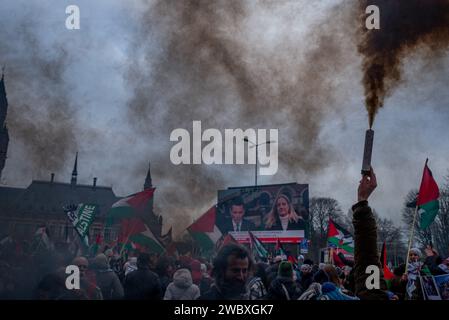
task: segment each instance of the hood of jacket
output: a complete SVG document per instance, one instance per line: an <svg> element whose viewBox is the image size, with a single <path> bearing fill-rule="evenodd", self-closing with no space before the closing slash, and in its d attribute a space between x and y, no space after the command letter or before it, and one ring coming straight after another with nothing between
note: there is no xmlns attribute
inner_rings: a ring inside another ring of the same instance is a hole
<svg viewBox="0 0 449 320"><path fill-rule="evenodd" d="M179 269L174 273L173 278L173 282L176 287L182 288L186 288L190 287L193 283L191 274L189 270L187 269Z"/></svg>

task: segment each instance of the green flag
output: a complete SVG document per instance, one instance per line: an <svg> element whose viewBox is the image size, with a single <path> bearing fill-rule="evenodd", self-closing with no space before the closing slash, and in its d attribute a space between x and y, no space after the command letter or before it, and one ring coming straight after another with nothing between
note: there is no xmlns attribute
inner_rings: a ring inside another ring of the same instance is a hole
<svg viewBox="0 0 449 320"><path fill-rule="evenodd" d="M95 216L98 211L98 205L94 204L79 204L77 205L71 205L66 207L65 210L69 220L79 235L84 245L88 248L89 246L89 228L94 220Z"/></svg>

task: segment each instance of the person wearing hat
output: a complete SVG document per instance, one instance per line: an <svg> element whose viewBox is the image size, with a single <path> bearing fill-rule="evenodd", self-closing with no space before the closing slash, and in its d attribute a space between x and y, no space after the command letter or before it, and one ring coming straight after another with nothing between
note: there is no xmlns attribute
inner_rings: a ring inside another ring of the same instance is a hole
<svg viewBox="0 0 449 320"><path fill-rule="evenodd" d="M118 277L114 271L110 268L108 260L105 254L98 254L94 259L92 264L95 271L97 286L101 289L102 293L103 299L107 300L111 300L122 299L124 295L123 287Z"/></svg>
<svg viewBox="0 0 449 320"><path fill-rule="evenodd" d="M298 283L302 291L306 291L309 287L312 284L313 280L312 266L308 264L303 264L300 268L300 277Z"/></svg>
<svg viewBox="0 0 449 320"><path fill-rule="evenodd" d="M200 295L200 290L198 286L192 282L192 274L187 268L183 268L176 271L173 276L173 281L168 285L164 296L164 300L196 300Z"/></svg>
<svg viewBox="0 0 449 320"><path fill-rule="evenodd" d="M366 284L370 274L366 272L368 266L376 266L382 270L377 244L377 224L372 210L368 202L369 197L377 187L377 179L372 166L370 170L367 174L363 174L357 190L357 203L352 206L353 217L352 221L354 228L354 292L356 296L363 300L380 300L384 301L388 300L387 287L383 274L379 278L379 289L374 288L369 288Z"/></svg>
<svg viewBox="0 0 449 320"><path fill-rule="evenodd" d="M290 262L286 261L282 261L279 265L277 277L273 281L270 285L267 296L267 300L295 300L299 298L301 291L297 286L294 280L293 273L293 266Z"/></svg>

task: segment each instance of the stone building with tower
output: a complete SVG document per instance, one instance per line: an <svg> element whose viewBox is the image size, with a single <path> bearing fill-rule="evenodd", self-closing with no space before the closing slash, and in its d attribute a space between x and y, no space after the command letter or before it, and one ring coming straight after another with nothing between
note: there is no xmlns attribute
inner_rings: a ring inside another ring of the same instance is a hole
<svg viewBox="0 0 449 320"><path fill-rule="evenodd" d="M70 225L63 208L69 204L94 203L99 205L99 211L90 229L90 242L94 241L100 232L105 242L114 241L118 235L118 225L106 228L106 220L107 214L112 205L121 198L116 195L111 187L99 185L97 178L93 178L92 184L78 184L78 154L76 154L70 182L65 182L56 178L52 172L48 180L33 180L27 188L19 188L0 184L0 240L7 235L11 236L16 240L30 240L38 228L44 225L48 227L52 241L56 242L65 242L67 237L67 230L70 240L77 236L75 230ZM4 76L2 75L0 86L0 178L6 162L9 137L6 125L6 117L8 106L4 81ZM157 237L161 237L162 223L162 217L158 216L151 210L145 217L146 222L150 229ZM150 169L149 167L143 188L153 188Z"/></svg>

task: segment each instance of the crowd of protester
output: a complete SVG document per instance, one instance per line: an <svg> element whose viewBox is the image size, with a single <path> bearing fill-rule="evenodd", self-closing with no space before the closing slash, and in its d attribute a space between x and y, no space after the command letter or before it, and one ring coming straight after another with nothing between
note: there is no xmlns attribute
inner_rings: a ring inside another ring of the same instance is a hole
<svg viewBox="0 0 449 320"><path fill-rule="evenodd" d="M354 261L342 258L344 266L321 263L300 256L292 263L285 255L255 260L246 247L233 243L224 245L212 260L199 257L193 257L189 254L177 256L158 255L154 253L132 251L124 255L106 247L93 257L60 255L43 251L32 255L25 251L18 252L13 248L2 247L0 254L0 299L80 300L120 300L124 299L179 300L336 300L416 300L424 299L417 276L449 274L449 258L440 257L436 251L429 247L424 249L424 254L417 247L410 250L408 263L395 267L389 286L381 276L380 287L373 289L366 286L367 277L366 266L376 265L382 270L379 259L375 220L367 199L377 186L376 176L372 171L370 176L363 177L358 190L358 201L353 207L353 217L355 246ZM79 268L80 289L67 289L66 265L75 265Z"/></svg>

